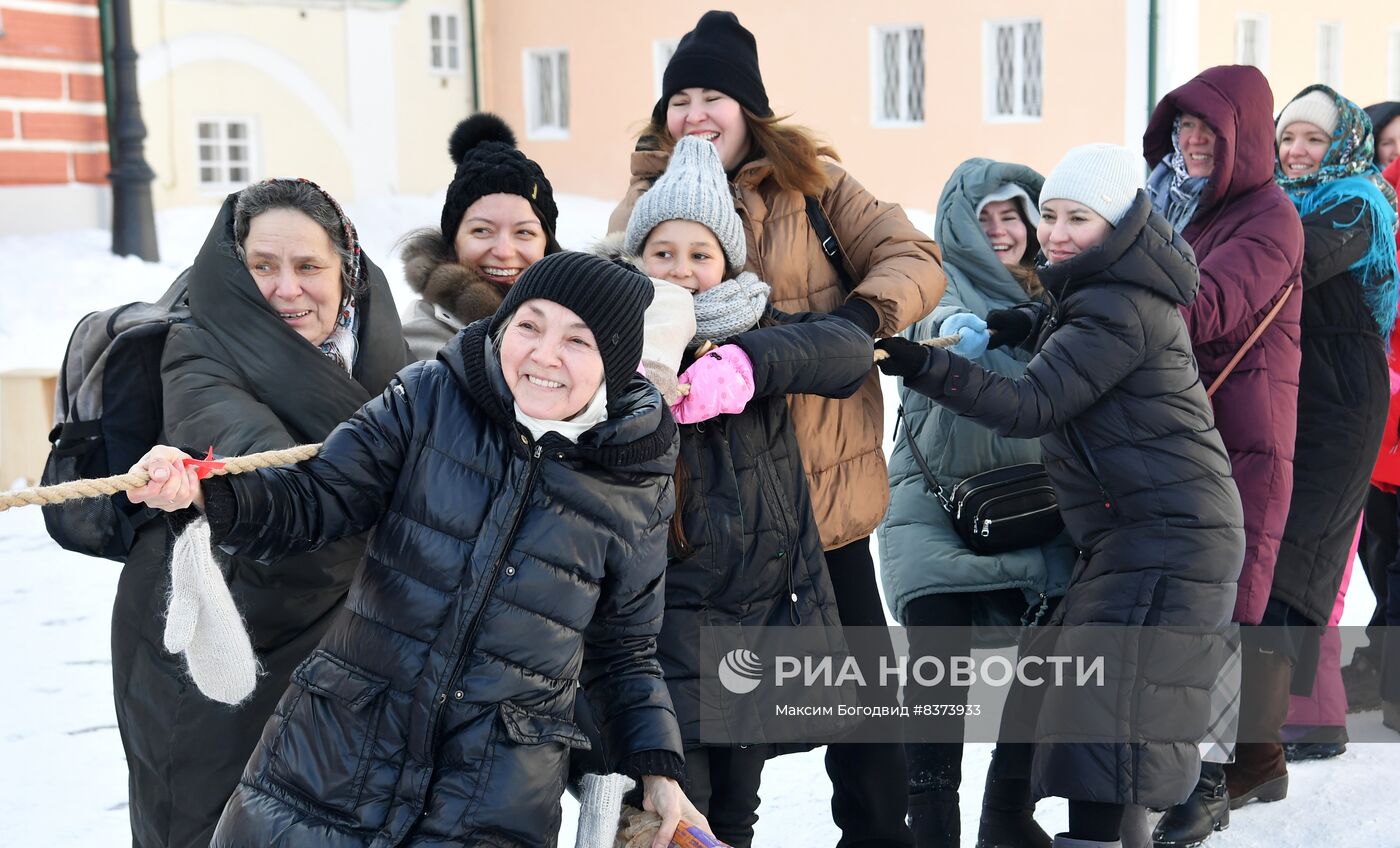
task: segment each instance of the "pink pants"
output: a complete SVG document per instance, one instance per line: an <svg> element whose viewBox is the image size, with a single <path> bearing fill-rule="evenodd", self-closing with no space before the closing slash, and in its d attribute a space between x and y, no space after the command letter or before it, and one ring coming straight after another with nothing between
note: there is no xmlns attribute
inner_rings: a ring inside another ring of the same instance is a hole
<svg viewBox="0 0 1400 848"><path fill-rule="evenodd" d="M1350 549L1338 595L1326 629L1321 637L1317 672L1312 694L1307 697L1292 695L1284 733L1284 739L1301 737L1307 728L1345 726L1348 706L1340 668L1341 640L1337 628L1342 616L1345 598L1360 540L1360 525L1356 534Z"/></svg>

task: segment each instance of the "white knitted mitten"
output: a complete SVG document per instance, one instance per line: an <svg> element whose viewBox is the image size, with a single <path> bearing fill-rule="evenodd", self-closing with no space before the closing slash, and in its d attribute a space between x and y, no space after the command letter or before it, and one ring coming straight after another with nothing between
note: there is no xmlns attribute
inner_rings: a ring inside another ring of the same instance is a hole
<svg viewBox="0 0 1400 848"><path fill-rule="evenodd" d="M580 781L580 810L575 844L576 848L613 848L618 831L623 796L634 786L634 780L622 774L584 774Z"/></svg>
<svg viewBox="0 0 1400 848"><path fill-rule="evenodd" d="M221 571L212 556L208 521L202 517L188 525L175 541L171 559L171 586L163 644L168 652L184 654L192 680L203 694L213 700L232 705L242 702L255 688L259 667L250 639Z"/></svg>

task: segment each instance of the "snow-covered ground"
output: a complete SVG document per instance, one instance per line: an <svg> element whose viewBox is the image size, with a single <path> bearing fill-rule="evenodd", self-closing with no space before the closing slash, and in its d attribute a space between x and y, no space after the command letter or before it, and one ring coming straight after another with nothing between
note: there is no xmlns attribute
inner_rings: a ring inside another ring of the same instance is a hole
<svg viewBox="0 0 1400 848"><path fill-rule="evenodd" d="M128 841L125 766L111 699L109 617L120 565L64 552L48 539L39 510L25 507L0 514L0 679L5 682L0 722L0 845L64 847L118 845ZM215 213L213 207L173 210L159 215L161 263L153 264L110 256L106 231L80 231L37 237L0 236L0 368L57 367L72 326L86 312L137 299L155 299L199 250ZM1331 848L1366 848L1397 843L1393 822L1396 795L1388 782L1400 772L1400 744L1357 743L1337 760L1293 766L1289 799L1282 803L1251 806L1233 814L1232 827L1208 843L1219 848L1270 848L1327 844ZM757 846L831 846L840 836L830 820L829 789L820 751L774 759L765 770ZM401 306L411 298L392 247L403 232L438 220L440 197L398 197L349 206L367 253L385 269ZM602 234L611 202L559 195L562 244L581 248ZM971 844L991 744L967 744L962 795L964 844ZM1344 624L1364 624L1375 604L1358 570L1349 594ZM1037 818L1051 834L1066 826L1066 804L1047 800L1037 810ZM1352 716L1355 738L1384 738L1378 712ZM567 797L560 845L570 847L577 809ZM910 210L915 222L931 231L932 215ZM886 436L892 431L894 403L887 403Z"/></svg>

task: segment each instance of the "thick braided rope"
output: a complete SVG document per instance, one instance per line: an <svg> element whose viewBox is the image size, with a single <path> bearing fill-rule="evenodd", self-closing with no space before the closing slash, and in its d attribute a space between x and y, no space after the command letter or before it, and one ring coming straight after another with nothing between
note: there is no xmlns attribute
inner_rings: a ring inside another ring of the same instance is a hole
<svg viewBox="0 0 1400 848"><path fill-rule="evenodd" d="M105 496L141 488L150 480L144 473L128 473L105 478L72 481L67 483L0 493L0 512L16 506L54 504L71 500ZM211 471L214 475L237 474L260 468L292 464L314 457L320 449L320 444L310 444L283 450L262 452L241 457L223 458L224 468ZM959 336L954 335L922 340L920 344L933 347L947 347L957 343ZM886 358L884 351L875 351L873 361L878 362Z"/></svg>
<svg viewBox="0 0 1400 848"><path fill-rule="evenodd" d="M941 348L949 347L957 343L960 339L960 335L956 335L945 336L922 340L918 343L925 346ZM889 356L882 350L876 350L874 353L874 362L881 362Z"/></svg>
<svg viewBox="0 0 1400 848"><path fill-rule="evenodd" d="M146 473L134 472L103 478L73 481L49 486L33 487L11 492L0 493L0 512L17 506L55 504L78 499L107 496L140 488L150 482ZM321 444L309 444L282 450L260 452L240 457L231 457L220 460L225 466L221 469L211 469L213 475L238 474L261 468L293 464L311 458L319 452Z"/></svg>

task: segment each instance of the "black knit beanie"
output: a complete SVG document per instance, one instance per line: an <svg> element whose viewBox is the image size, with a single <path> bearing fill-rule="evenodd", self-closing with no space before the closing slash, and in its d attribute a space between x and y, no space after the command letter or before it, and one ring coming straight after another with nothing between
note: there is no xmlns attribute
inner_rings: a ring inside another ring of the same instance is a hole
<svg viewBox="0 0 1400 848"><path fill-rule="evenodd" d="M553 301L575 312L593 332L603 362L609 414L617 409L627 385L636 374L642 356L644 315L654 296L651 280L630 267L585 253L566 251L546 256L527 268L508 292L489 323L491 335L526 301L538 298Z"/></svg>
<svg viewBox="0 0 1400 848"><path fill-rule="evenodd" d="M460 122L449 138L449 152L456 167L455 175L447 190L441 217L441 233L447 242L453 245L460 224L468 208L477 200L487 195L501 193L518 195L529 201L538 214L549 239L554 240L558 212L550 184L539 165L525 156L517 147L515 135L500 117L490 113L478 113Z"/></svg>
<svg viewBox="0 0 1400 848"><path fill-rule="evenodd" d="M676 92L693 87L707 88L723 92L759 117L770 117L772 113L760 71L755 39L732 12L711 10L705 13L692 31L682 37L663 74L662 95L653 110L653 121L659 124L664 122L667 102Z"/></svg>

